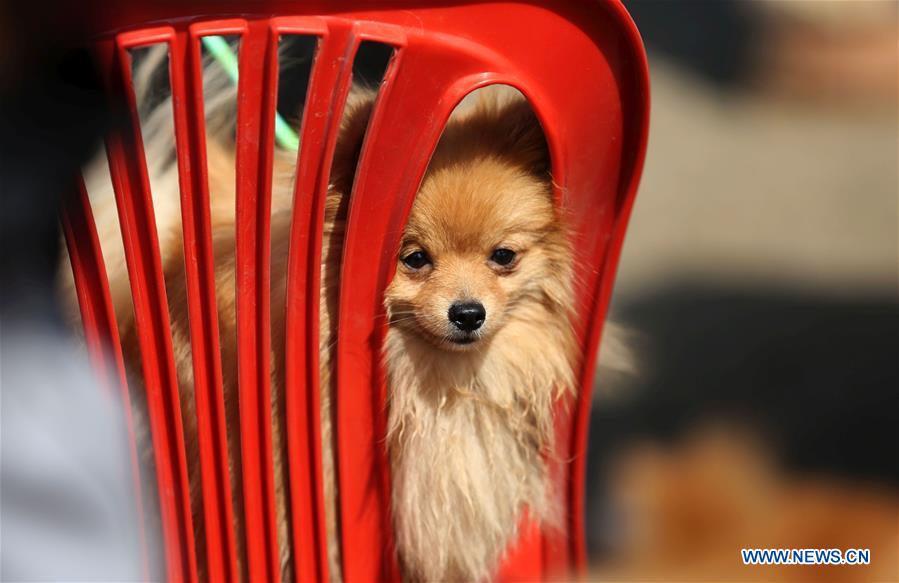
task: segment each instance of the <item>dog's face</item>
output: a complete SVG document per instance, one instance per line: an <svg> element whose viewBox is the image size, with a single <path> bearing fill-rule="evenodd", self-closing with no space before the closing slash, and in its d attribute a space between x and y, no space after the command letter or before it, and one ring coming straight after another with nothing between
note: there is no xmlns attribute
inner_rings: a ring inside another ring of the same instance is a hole
<svg viewBox="0 0 899 583"><path fill-rule="evenodd" d="M477 350L514 318L529 319L535 307L561 306L564 314L569 306L571 250L554 204L548 150L540 124L525 99L508 100L488 92L469 113L451 118L441 138L419 190L398 249L396 274L387 289L385 301L390 324L416 333L432 344L451 350Z"/></svg>
<svg viewBox="0 0 899 583"><path fill-rule="evenodd" d="M413 331L440 347L453 350L475 349L494 335L510 318L526 316L529 300L541 301L545 286L555 276L551 264L558 249L552 243L557 239L559 227L552 201L551 183L507 160L489 157L439 168L425 177L401 240L396 274L388 290L387 303L391 324Z"/></svg>

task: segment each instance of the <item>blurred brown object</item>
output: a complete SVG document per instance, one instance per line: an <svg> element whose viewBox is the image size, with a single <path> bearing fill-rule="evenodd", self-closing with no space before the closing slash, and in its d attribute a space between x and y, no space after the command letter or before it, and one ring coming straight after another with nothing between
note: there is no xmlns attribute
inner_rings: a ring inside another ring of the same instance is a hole
<svg viewBox="0 0 899 583"><path fill-rule="evenodd" d="M897 10L899 3L892 1L844 1L840 2L780 1L758 2L769 26L768 39L759 46L760 62L755 83L761 90L775 95L813 101L846 103L869 106L875 104L894 107L897 99L897 76L899 72L897 61Z"/></svg>
<svg viewBox="0 0 899 583"><path fill-rule="evenodd" d="M621 512L619 550L607 561L596 566L590 578L599 581L723 581L894 582L899 580L899 496L893 491L827 478L791 475L776 468L757 439L732 429L704 428L676 446L641 445L622 453L611 489L611 499ZM776 548L871 549L870 566L743 566L740 550L744 548Z"/></svg>

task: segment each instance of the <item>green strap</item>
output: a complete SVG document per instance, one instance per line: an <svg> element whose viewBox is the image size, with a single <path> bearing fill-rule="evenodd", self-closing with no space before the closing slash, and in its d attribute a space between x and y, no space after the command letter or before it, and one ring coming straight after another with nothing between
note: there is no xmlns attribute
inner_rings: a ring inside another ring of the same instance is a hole
<svg viewBox="0 0 899 583"><path fill-rule="evenodd" d="M220 36L203 36L202 40L203 44L213 57L224 69L232 81L237 84L239 76L239 70L237 57L226 40ZM296 133L276 110L275 115L275 139L278 145L285 149L295 151L299 150L299 139Z"/></svg>

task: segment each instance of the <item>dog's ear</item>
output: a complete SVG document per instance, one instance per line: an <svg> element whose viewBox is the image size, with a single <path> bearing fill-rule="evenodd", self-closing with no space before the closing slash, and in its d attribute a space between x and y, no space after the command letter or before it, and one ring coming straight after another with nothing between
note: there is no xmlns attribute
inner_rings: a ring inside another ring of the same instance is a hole
<svg viewBox="0 0 899 583"><path fill-rule="evenodd" d="M475 91L470 97L475 103L471 109L462 109L458 114L458 123L447 130L446 140L451 143L456 142L456 147L449 146L458 155L486 153L506 157L540 178L548 178L551 167L550 157L545 135L537 117L530 104L522 94L513 88L505 85L492 85Z"/></svg>
<svg viewBox="0 0 899 583"><path fill-rule="evenodd" d="M370 117L377 94L375 90L355 87L351 92L347 99L341 122L330 173L330 183L337 191L348 195L352 186L356 168Z"/></svg>
<svg viewBox="0 0 899 583"><path fill-rule="evenodd" d="M540 177L549 175L551 168L551 162L547 142L541 125L529 102L522 95L499 103L496 112L499 135L502 140L502 149L529 170Z"/></svg>

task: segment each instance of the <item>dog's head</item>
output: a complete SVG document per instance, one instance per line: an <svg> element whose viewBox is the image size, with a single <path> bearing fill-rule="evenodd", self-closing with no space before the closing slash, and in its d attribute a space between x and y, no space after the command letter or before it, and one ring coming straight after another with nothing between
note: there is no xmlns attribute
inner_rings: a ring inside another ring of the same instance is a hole
<svg viewBox="0 0 899 583"><path fill-rule="evenodd" d="M513 318L529 318L528 311L556 303L560 319L567 316L571 252L557 211L554 207L547 146L542 130L528 103L521 97L513 99L489 93L468 111L454 116L448 123L420 188L400 243L396 273L386 293L386 304L391 325L416 332L439 347L454 350L473 349L488 340Z"/></svg>

